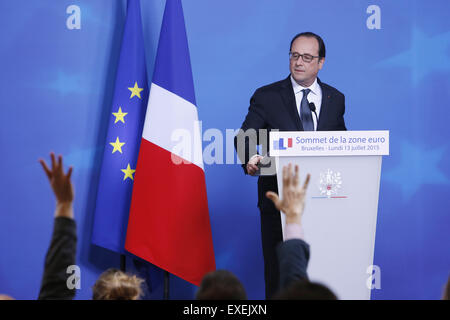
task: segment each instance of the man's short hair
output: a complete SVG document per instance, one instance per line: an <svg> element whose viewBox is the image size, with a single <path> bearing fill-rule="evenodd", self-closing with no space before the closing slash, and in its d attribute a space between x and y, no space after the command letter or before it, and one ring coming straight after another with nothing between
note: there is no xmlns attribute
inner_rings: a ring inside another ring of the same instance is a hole
<svg viewBox="0 0 450 320"><path fill-rule="evenodd" d="M196 300L246 300L247 296L245 290L245 289L240 281L232 272L224 270L216 270L205 275L202 281L198 291L196 295Z"/></svg>
<svg viewBox="0 0 450 320"><path fill-rule="evenodd" d="M294 41L298 38L303 36L304 37L311 37L315 38L318 42L319 46L319 57L321 58L325 58L326 52L325 45L323 39L318 35L314 33L310 32L304 32L297 34L292 40L290 46L290 51L292 50L292 46Z"/></svg>
<svg viewBox="0 0 450 320"><path fill-rule="evenodd" d="M337 297L329 288L322 284L315 282L311 282L307 280L297 280L287 287L278 293L275 297L276 300L337 300Z"/></svg>

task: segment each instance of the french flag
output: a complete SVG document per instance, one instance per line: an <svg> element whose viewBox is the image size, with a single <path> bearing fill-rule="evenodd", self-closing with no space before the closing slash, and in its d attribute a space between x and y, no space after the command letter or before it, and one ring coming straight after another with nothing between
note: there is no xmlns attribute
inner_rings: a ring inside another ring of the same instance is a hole
<svg viewBox="0 0 450 320"><path fill-rule="evenodd" d="M204 275L209 272L215 270L215 263L202 156L201 139L186 32L181 2L180 0L167 0L162 25L147 109L134 181L125 247L127 251L195 285L199 285ZM180 147L181 139L190 149Z"/></svg>

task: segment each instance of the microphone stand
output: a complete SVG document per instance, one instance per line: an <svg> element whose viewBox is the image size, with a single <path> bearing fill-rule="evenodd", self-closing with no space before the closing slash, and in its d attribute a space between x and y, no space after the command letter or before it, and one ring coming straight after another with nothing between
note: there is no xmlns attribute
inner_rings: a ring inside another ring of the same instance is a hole
<svg viewBox="0 0 450 320"><path fill-rule="evenodd" d="M318 116L317 116L315 104L312 102L310 102L309 105L309 107L312 113L313 112L315 114L316 120L316 129L317 131L318 123Z"/></svg>

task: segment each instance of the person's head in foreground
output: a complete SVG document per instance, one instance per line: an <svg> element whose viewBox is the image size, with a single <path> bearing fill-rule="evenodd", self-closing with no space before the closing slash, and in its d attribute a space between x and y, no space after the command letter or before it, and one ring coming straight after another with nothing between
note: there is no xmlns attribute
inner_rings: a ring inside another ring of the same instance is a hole
<svg viewBox="0 0 450 320"><path fill-rule="evenodd" d="M275 297L276 300L337 300L337 296L327 287L319 283L315 282L311 282L307 280L299 280L294 282L286 288L279 292Z"/></svg>
<svg viewBox="0 0 450 320"><path fill-rule="evenodd" d="M247 297L245 289L240 281L232 272L224 270L216 270L205 275L197 292L196 297L197 300L246 300Z"/></svg>
<svg viewBox="0 0 450 320"><path fill-rule="evenodd" d="M125 273L117 269L111 268L102 273L93 286L93 300L139 300L142 294L142 289L141 287L144 280L136 276Z"/></svg>
<svg viewBox="0 0 450 320"><path fill-rule="evenodd" d="M443 297L442 295L442 300L450 300L450 275L448 279L448 280L444 288Z"/></svg>

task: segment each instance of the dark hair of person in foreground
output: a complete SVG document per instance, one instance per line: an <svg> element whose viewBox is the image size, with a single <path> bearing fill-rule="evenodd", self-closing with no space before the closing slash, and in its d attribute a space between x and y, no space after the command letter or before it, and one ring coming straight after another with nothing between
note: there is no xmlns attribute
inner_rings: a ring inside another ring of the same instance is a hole
<svg viewBox="0 0 450 320"><path fill-rule="evenodd" d="M294 282L283 290L278 293L274 298L276 300L337 300L337 296L326 286L316 282L311 282L307 280L299 280Z"/></svg>
<svg viewBox="0 0 450 320"><path fill-rule="evenodd" d="M197 292L196 297L197 300L246 300L247 298L246 292L244 287L240 281L232 272L225 270L216 270L205 275Z"/></svg>
<svg viewBox="0 0 450 320"><path fill-rule="evenodd" d="M448 280L444 288L443 297L442 295L442 300L450 300L450 275L448 279Z"/></svg>

